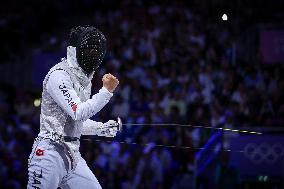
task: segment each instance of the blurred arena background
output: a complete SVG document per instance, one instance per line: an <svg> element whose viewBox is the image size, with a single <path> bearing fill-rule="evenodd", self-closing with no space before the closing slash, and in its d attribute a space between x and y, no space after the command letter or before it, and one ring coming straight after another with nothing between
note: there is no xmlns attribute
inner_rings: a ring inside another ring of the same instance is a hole
<svg viewBox="0 0 284 189"><path fill-rule="evenodd" d="M284 82L283 78L284 48L284 0L265 1L235 0L230 1L220 0L151 0L100 0L96 1L88 0L76 1L62 0L38 0L24 1L10 0L1 2L0 10L0 37L1 41L0 68L0 188L26 188L27 180L27 162L33 141L39 130L39 118L42 81L49 68L58 62L66 54L66 41L70 28L77 25L95 25L104 32L108 41L108 51L103 65L93 80L93 93L101 87L100 77L108 71L119 78L120 86L111 102L94 119L103 121L120 116L124 123L172 123L211 126L262 132L262 135L197 128L156 126L127 127L110 143L110 139L96 138L105 142L83 141L81 151L88 164L104 188L127 189L250 189L277 189L284 188ZM191 149L158 147L154 144L185 146ZM123 144L118 141L135 142L140 144Z"/></svg>

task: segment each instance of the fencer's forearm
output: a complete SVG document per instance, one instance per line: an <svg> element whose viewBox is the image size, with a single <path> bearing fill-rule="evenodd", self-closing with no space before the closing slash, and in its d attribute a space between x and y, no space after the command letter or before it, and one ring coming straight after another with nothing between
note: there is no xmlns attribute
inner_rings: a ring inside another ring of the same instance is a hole
<svg viewBox="0 0 284 189"><path fill-rule="evenodd" d="M98 122L88 119L87 120L83 122L82 133L82 135L97 135L97 131L99 127L103 125L103 123L102 122Z"/></svg>
<svg viewBox="0 0 284 189"><path fill-rule="evenodd" d="M87 100L86 102L81 102L78 104L77 105L76 111L74 111L72 118L77 121L85 121L96 114L97 113L107 104L112 96L112 92L111 94L104 86L102 89L100 89L98 93L92 96L92 98Z"/></svg>

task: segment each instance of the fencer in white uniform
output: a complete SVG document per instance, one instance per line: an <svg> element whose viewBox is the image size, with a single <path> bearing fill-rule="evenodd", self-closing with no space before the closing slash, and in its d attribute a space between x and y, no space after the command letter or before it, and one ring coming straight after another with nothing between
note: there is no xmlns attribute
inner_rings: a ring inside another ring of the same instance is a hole
<svg viewBox="0 0 284 189"><path fill-rule="evenodd" d="M110 137L114 137L118 130L118 122L111 120L105 123L93 121L89 119L101 110L109 101L113 93L119 82L113 75L109 74L104 75L102 88L95 95L91 96L91 82L94 72L102 62L106 49L106 40L103 34L99 30L94 27L76 27L71 30L67 50L67 57L50 69L43 82L42 102L41 106L40 125L40 132L35 140L29 159L28 166L28 172L29 178L27 188L46 189L56 189L59 187L63 189L100 189L101 187L97 179L89 168L79 152L80 140L80 135L96 135Z"/></svg>

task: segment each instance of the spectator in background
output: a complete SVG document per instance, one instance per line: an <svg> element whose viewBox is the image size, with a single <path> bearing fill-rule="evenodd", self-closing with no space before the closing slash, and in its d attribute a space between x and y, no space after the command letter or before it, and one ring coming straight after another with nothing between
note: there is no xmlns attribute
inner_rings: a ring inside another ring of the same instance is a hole
<svg viewBox="0 0 284 189"><path fill-rule="evenodd" d="M129 106L128 102L123 99L122 96L117 96L116 102L113 107L112 110L111 116L114 117L119 117L125 119L126 119L129 113Z"/></svg>

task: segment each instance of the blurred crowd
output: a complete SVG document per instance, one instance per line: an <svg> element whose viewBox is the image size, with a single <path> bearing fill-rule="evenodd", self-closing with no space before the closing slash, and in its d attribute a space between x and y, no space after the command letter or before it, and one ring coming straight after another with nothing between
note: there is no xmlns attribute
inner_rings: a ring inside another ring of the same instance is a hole
<svg viewBox="0 0 284 189"><path fill-rule="evenodd" d="M237 128L248 127L274 127L284 125L284 112L283 93L284 89L283 70L283 65L267 65L263 63L260 56L253 62L240 61L237 56L238 47L236 42L235 31L225 24L209 22L202 14L192 9L179 6L162 6L154 5L142 7L143 1L135 1L139 6L131 9L110 10L91 11L92 6L86 10L86 14L80 15L81 11L69 14L60 3L50 4L57 8L56 14L48 14L52 17L61 18L52 23L40 23L38 30L47 30L39 36L33 33L21 33L26 38L38 36L29 47L17 46L23 54L19 53L20 58L26 54L32 57L33 53L56 52L65 52L68 29L73 24L83 23L96 25L105 33L108 40L108 52L103 65L95 76L93 82L93 90L94 94L101 86L101 76L105 73L112 73L120 79L120 85L111 101L99 114L93 118L97 121L105 121L120 116L124 123L171 123L201 125L215 127ZM144 189L174 189L193 188L194 156L195 150L184 150L172 148L157 148L154 144L200 147L207 141L211 133L207 130L177 127L149 126L136 127L131 126L123 128L113 143L110 139L99 138L103 142L89 142L83 141L81 151L88 164L97 177L103 188ZM27 161L34 139L39 131L39 121L40 107L34 106L34 99L40 97L40 91L25 91L19 88L1 84L0 97L0 188L25 188L27 181ZM35 19L31 24L30 28L39 21ZM140 144L123 144L118 141ZM88 1L84 1L87 5L92 3ZM7 51L11 52L10 48L6 46ZM47 12L48 8L44 8L43 12Z"/></svg>

